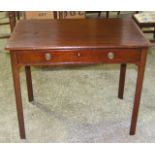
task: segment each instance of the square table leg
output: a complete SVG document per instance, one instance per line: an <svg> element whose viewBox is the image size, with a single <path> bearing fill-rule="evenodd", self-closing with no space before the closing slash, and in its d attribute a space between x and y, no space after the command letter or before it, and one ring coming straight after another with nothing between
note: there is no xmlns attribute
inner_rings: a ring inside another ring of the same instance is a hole
<svg viewBox="0 0 155 155"><path fill-rule="evenodd" d="M127 64L121 64L120 69L120 73L119 84L118 97L118 98L123 99L124 89L125 82L126 70Z"/></svg>
<svg viewBox="0 0 155 155"><path fill-rule="evenodd" d="M136 131L136 127L138 115L139 108L141 95L143 82L144 75L145 69L146 58L147 54L147 50L142 50L140 63L138 65L138 72L137 79L136 90L135 94L134 103L132 115L131 124L130 131L130 135L134 135Z"/></svg>
<svg viewBox="0 0 155 155"><path fill-rule="evenodd" d="M17 64L17 61L16 56L14 52L11 52L11 56L12 70L14 84L15 96L16 100L16 104L17 114L19 127L20 135L21 139L25 139L26 135L25 137L25 129L24 120L23 111L22 100L21 93L20 82L19 67Z"/></svg>
<svg viewBox="0 0 155 155"><path fill-rule="evenodd" d="M26 78L27 86L28 96L29 102L32 102L34 100L33 91L32 81L31 70L30 66L25 66L25 70Z"/></svg>

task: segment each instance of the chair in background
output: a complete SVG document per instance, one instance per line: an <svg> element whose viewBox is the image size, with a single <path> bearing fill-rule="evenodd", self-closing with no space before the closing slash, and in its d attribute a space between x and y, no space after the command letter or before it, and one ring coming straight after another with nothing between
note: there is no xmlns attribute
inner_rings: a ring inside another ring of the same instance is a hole
<svg viewBox="0 0 155 155"><path fill-rule="evenodd" d="M153 39L150 39L150 42L155 43L155 12L143 12L135 14L134 13L133 18L134 20L137 24L142 30L144 33L152 33L153 35Z"/></svg>
<svg viewBox="0 0 155 155"><path fill-rule="evenodd" d="M97 16L98 18L101 17L101 13L104 12L105 12L106 19L107 18L109 18L109 11L86 11L87 14L97 14L96 18Z"/></svg>
<svg viewBox="0 0 155 155"><path fill-rule="evenodd" d="M110 14L110 11L105 11L106 13L106 18L109 18ZM104 11L99 11L98 16L99 17L101 17L101 13ZM121 15L120 14L120 11L115 11L117 12L117 16Z"/></svg>
<svg viewBox="0 0 155 155"><path fill-rule="evenodd" d="M0 26L9 25L10 25L10 31L12 32L16 24L16 22L17 12L15 11L5 11L7 12L4 11L0 11L0 14L4 15L4 16L0 18ZM11 37L10 36L10 34L0 34L0 39L3 39ZM5 21L4 18L7 18Z"/></svg>
<svg viewBox="0 0 155 155"><path fill-rule="evenodd" d="M122 11L105 11L106 13L106 18L109 18L110 16L110 12L116 12L118 14L116 14L119 18L119 16L121 12ZM104 11L98 11L98 17L101 17L101 13ZM139 13L139 11L134 11L135 13Z"/></svg>

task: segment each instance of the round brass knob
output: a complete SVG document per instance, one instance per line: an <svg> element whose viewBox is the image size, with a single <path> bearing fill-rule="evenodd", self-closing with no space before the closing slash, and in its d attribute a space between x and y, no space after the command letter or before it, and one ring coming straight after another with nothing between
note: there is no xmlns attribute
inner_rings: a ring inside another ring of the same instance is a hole
<svg viewBox="0 0 155 155"><path fill-rule="evenodd" d="M108 55L109 60L110 59L114 59L115 56L113 52L109 52Z"/></svg>
<svg viewBox="0 0 155 155"><path fill-rule="evenodd" d="M45 58L47 61L51 60L52 56L50 53L45 53Z"/></svg>
<svg viewBox="0 0 155 155"><path fill-rule="evenodd" d="M77 55L79 58L81 56L80 52L78 52Z"/></svg>

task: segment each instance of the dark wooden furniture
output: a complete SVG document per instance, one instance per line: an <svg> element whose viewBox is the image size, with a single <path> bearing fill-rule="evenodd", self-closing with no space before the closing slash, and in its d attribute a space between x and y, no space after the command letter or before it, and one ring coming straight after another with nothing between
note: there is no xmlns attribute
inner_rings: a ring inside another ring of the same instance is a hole
<svg viewBox="0 0 155 155"><path fill-rule="evenodd" d="M13 33L6 46L6 50L10 50L13 76L17 111L20 133L20 138L25 138L25 132L23 112L22 101L21 97L20 80L19 71L20 67L24 66L25 68L28 92L28 97L29 101L34 101L32 86L32 81L30 67L32 65L36 66L45 65L51 66L58 65L69 65L92 64L104 63L109 64L118 63L116 64L121 64L118 97L122 100L124 91L125 77L126 67L128 63L136 64L138 68L138 73L136 89L131 123L130 134L133 135L135 134L138 112L142 88L147 51L149 44L135 23L130 19L78 19L72 20L40 20L20 21L15 28Z"/></svg>

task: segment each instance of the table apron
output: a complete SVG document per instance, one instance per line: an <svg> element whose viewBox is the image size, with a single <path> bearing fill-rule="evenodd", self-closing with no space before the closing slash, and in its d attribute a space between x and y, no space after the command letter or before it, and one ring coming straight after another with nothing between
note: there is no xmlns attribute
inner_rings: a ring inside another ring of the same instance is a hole
<svg viewBox="0 0 155 155"><path fill-rule="evenodd" d="M131 63L138 64L140 61L141 54L141 50L139 49L107 49L103 50L78 50L58 51L53 51L49 50L43 51L39 50L29 51L15 51L18 65L64 65L85 64L98 64L103 63L107 64L122 63Z"/></svg>

